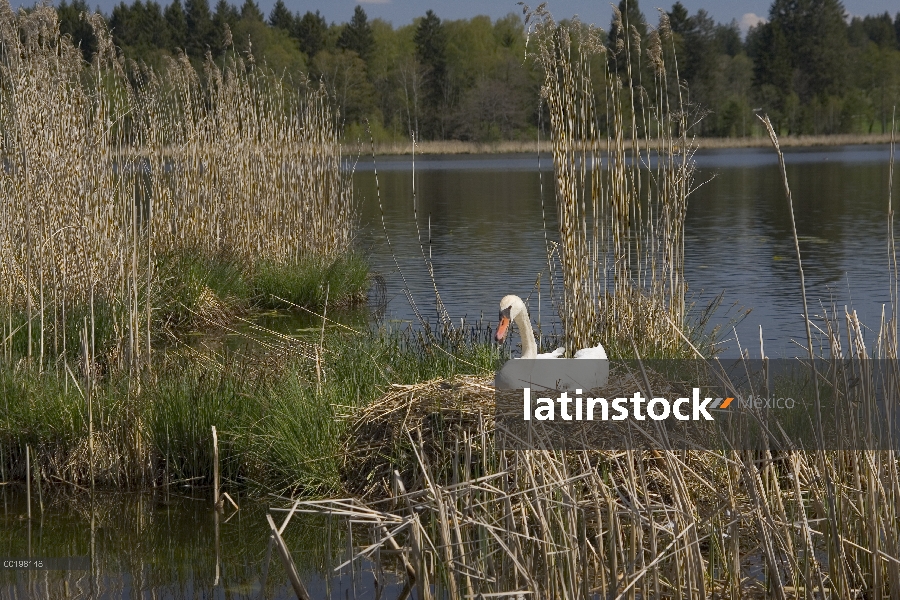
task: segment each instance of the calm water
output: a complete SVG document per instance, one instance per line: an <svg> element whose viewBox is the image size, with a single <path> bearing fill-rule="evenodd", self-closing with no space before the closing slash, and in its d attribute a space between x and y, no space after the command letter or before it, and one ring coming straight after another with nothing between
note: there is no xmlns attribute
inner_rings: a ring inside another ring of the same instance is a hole
<svg viewBox="0 0 900 600"><path fill-rule="evenodd" d="M236 498L241 508L235 512L230 506L217 518L208 496L191 495L188 489L152 494L97 493L92 501L89 494L62 493L57 485L52 498L46 489L41 510L34 489L32 499L32 522L27 522L25 495L20 485L0 488L0 557L86 557L90 570L0 570L0 600L28 600L42 598L118 599L122 598L286 600L296 598L275 549L269 555L266 504ZM403 586L392 573L398 572L391 562L381 571L365 560L340 568L348 556L351 542L356 549L365 542L366 530L354 529L355 541L348 537L347 522L295 514L283 535L304 583L313 598L376 598L375 575L379 577L384 598L396 598ZM284 520L284 513L272 513L277 524Z"/></svg>
<svg viewBox="0 0 900 600"><path fill-rule="evenodd" d="M550 158L520 155L472 157L419 157L414 165L420 244L414 218L412 161L407 158L378 158L377 165L384 226L377 199L372 162L357 164L355 175L365 229L360 239L370 253L374 268L387 276L388 314L402 321L416 318L404 292L404 278L422 315L435 320L434 290L422 257L431 255L437 288L451 317L496 320L499 298L509 293L532 297L531 306L537 308L536 278L544 271L540 318L545 330L559 324L546 299L546 260L542 211L542 184L548 235L553 238L556 227ZM801 350L792 340L805 340L799 282L792 234L776 156L768 149L702 151L696 157L696 189L690 197L686 228L686 276L692 298L701 306L723 291L725 299L715 321L726 325L741 306L752 311L736 328L739 343L758 356L761 325L768 356L795 356ZM792 149L785 153L812 315L822 314L822 308L854 309L871 330L878 328L883 304L888 303L887 207L889 148L885 146L854 146L820 149ZM738 354L733 331L725 342L728 356Z"/></svg>

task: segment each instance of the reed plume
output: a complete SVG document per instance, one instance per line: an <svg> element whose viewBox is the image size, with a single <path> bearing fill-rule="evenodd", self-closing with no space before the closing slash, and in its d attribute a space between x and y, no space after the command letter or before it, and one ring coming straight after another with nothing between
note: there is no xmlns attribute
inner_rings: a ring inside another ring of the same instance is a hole
<svg viewBox="0 0 900 600"><path fill-rule="evenodd" d="M329 262L349 252L355 216L350 175L342 171L335 116L324 91L314 82L285 80L255 62L232 53L219 65L208 56L200 75L184 55L171 59L161 73L122 59L100 15L83 15L93 26L99 47L90 64L60 31L55 10L47 6L14 14L7 0L0 0L0 158L0 282L5 357L23 356L35 364L63 369L75 356L133 369L149 365L155 310L164 292L158 267L163 256L181 253L233 256L249 272L258 262L291 264L303 258ZM89 329L90 353L80 351L81 329Z"/></svg>
<svg viewBox="0 0 900 600"><path fill-rule="evenodd" d="M583 348L601 341L619 355L636 340L644 352L660 356L678 354L683 344L677 332L685 323L684 222L693 169L685 115L678 98L668 88L668 68L663 47L670 31L664 23L649 35L647 53L640 52L642 40L633 25L628 34L618 36L614 50L607 49L598 30L578 24L557 25L546 12L539 13L532 28L538 63L545 73L542 95L549 108L560 237L559 258L562 268L563 298L560 308L568 348ZM628 22L622 27L622 14L613 10L621 31L628 31ZM650 63L649 73L638 62L645 53ZM641 78L649 75L653 82L645 87Z"/></svg>

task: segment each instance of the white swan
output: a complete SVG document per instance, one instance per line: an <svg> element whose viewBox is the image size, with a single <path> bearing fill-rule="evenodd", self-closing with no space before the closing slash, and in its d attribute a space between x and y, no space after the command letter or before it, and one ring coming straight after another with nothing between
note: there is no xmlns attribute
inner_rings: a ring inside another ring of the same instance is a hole
<svg viewBox="0 0 900 600"><path fill-rule="evenodd" d="M522 299L515 295L507 295L500 301L500 319L497 331L495 335L495 341L503 343L508 333L510 323L515 322L518 327L522 341L522 359L561 358L565 353L565 348L560 348L548 353L537 353L537 346L534 339L534 335L527 309ZM609 359L601 343L596 346L578 350L573 356L577 359L596 359L605 360Z"/></svg>
<svg viewBox="0 0 900 600"><path fill-rule="evenodd" d="M513 360L506 363L497 374L495 378L495 388L500 389L517 389L527 386L548 389L566 390L579 388L587 390L604 386L607 382L609 369L607 355L602 345L578 350L573 357L579 361L565 360L549 361L538 366L527 359L560 358L565 354L565 348L559 348L549 353L538 354L533 332L526 306L520 297L513 295L507 295L500 302L500 320L494 340L502 343L506 339L511 321L515 322L518 327L522 341L522 360ZM585 362L580 359L591 359L597 362Z"/></svg>

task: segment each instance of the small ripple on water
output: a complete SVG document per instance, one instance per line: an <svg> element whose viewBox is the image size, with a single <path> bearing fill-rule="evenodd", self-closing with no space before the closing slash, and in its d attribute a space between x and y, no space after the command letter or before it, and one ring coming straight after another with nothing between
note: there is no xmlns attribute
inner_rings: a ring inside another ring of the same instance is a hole
<svg viewBox="0 0 900 600"><path fill-rule="evenodd" d="M537 157L498 157L464 158L430 157L416 163L418 213L426 254L431 253L437 286L452 318L494 316L499 298L508 293L531 297L530 306L537 307L537 275L542 272L540 317L545 328L560 325L554 308L549 305L541 199L542 180L548 230L556 231L551 175L537 171ZM735 329L744 347L751 339L756 348L762 325L769 356L797 355L797 346L791 340L806 340L793 236L775 155L768 148L698 152L696 181L711 181L691 193L685 237L685 276L699 307L725 290L724 307L736 303L753 310ZM886 214L888 148L880 145L807 150L790 148L786 154L811 314L822 314L822 307L852 307L869 327L878 327L882 304L889 301ZM378 162L385 217L394 253L421 309L433 315L434 292L416 236L412 215L411 162L402 157ZM388 313L402 320L413 320L393 258L385 245L371 172L357 170L357 192L363 200L363 245L369 248L373 269L387 274ZM712 323L726 325L732 316L723 310ZM551 168L549 158L543 157L542 168ZM729 352L736 354L736 342L731 341Z"/></svg>

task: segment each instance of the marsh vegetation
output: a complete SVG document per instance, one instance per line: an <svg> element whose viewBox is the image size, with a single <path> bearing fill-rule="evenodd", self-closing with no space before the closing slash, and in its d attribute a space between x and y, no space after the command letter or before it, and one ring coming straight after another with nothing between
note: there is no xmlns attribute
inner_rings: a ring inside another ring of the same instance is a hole
<svg viewBox="0 0 900 600"><path fill-rule="evenodd" d="M894 450L807 451L788 444L748 453L728 447L674 450L661 438L655 450L512 450L497 444L488 375L501 360L487 323L457 324L438 308L442 323L398 331L335 322L333 309L364 297L369 279L364 263L353 253L354 203L327 94L315 82L285 80L234 52L206 62L202 77L185 58L155 70L123 61L98 18L91 20L98 49L90 64L60 31L50 8L16 14L0 5L0 157L0 281L2 316L0 478L81 488L207 485L220 467L225 489L281 493L285 499L353 494L352 500L293 503L293 509L348 516L372 535L364 555L382 550L421 598L527 593L540 597L880 597L900 591L900 541L896 538L900 475ZM692 178L690 122L674 66L676 39L667 15L645 36L617 11L609 47L600 33L579 23L559 24L541 10L529 14L529 44L539 65L552 136L558 237L545 245L565 346L576 349L602 340L614 358L710 357L716 332L690 320L684 275L684 219ZM864 345L863 325L853 313L828 312L817 324L829 341L825 360L897 359L896 308L880 322L874 349ZM249 309L295 306L315 312L304 336L258 326ZM872 381L830 381L835 406ZM897 373L888 373L885 399L892 404L900 394ZM220 464L215 463L211 427L218 427ZM655 382L651 373L639 381L648 397ZM896 307L896 265L892 254L892 307ZM245 345L216 343L232 333Z"/></svg>

